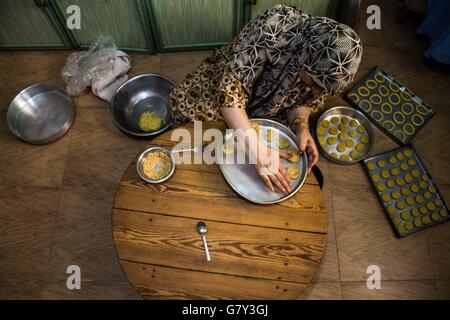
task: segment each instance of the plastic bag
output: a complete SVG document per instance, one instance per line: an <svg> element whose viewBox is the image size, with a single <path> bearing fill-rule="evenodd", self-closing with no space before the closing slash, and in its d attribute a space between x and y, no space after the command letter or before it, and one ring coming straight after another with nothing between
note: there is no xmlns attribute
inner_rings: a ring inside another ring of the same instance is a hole
<svg viewBox="0 0 450 320"><path fill-rule="evenodd" d="M71 95L75 96L84 91L87 87L92 86L93 93L106 101L110 101L112 96L117 88L128 79L127 73L131 67L131 59L127 54L117 49L114 43L110 37L101 37L94 42L90 47L88 51L74 53L67 58L66 64L62 71L62 75L67 85L67 92Z"/></svg>

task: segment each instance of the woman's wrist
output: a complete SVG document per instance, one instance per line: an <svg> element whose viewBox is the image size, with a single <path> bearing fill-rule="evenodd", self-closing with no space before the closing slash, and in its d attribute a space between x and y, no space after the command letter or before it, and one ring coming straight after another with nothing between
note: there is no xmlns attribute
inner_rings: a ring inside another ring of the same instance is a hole
<svg viewBox="0 0 450 320"><path fill-rule="evenodd" d="M302 117L298 117L296 118L295 118L291 121L290 126L291 130L296 134L304 130L309 131L309 122L307 118Z"/></svg>
<svg viewBox="0 0 450 320"><path fill-rule="evenodd" d="M292 129L292 131L296 134L298 134L303 131L308 131L308 132L310 131L309 124L301 123L297 125L295 125Z"/></svg>
<svg viewBox="0 0 450 320"><path fill-rule="evenodd" d="M296 132L302 130L300 129L305 129L309 130L309 118L311 111L309 107L305 106L301 106L291 110L291 111L288 115L289 126L293 132L297 133Z"/></svg>

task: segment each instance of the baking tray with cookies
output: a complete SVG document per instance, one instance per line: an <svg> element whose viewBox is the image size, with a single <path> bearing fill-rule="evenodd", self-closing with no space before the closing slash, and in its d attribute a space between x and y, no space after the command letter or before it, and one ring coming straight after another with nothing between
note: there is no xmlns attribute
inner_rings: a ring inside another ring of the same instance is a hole
<svg viewBox="0 0 450 320"><path fill-rule="evenodd" d="M424 103L422 99L417 96L404 85L398 81L390 74L385 71L380 67L376 66L366 75L352 86L345 94L347 100L365 113L372 121L375 125L401 145L408 145L435 113L431 107Z"/></svg>
<svg viewBox="0 0 450 320"><path fill-rule="evenodd" d="M388 216L397 235L403 237L431 226L447 221L449 218L449 213L448 208L442 196L416 151L413 147L407 146L395 149L379 155L368 158L363 161L363 166L387 215Z"/></svg>

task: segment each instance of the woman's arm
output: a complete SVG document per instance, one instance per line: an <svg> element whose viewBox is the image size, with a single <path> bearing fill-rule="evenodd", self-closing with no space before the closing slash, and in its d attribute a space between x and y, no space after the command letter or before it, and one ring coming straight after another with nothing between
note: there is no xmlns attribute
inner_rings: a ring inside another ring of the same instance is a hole
<svg viewBox="0 0 450 320"><path fill-rule="evenodd" d="M318 162L319 158L319 154L314 140L309 130L309 118L311 111L310 107L306 106L302 106L292 109L288 113L288 122L291 127L297 138L297 142L299 149L303 152L308 149L309 153L309 158L308 173L310 173L313 166Z"/></svg>
<svg viewBox="0 0 450 320"><path fill-rule="evenodd" d="M229 128L236 129L234 130L241 129L239 133L244 134L244 139L247 149L256 157L256 168L262 179L271 191L274 191L274 185L280 190L284 192L289 192L292 182L287 173L282 163L279 159L281 157L287 159L290 155L277 149L270 148L260 142L260 140L256 134L245 134L249 130L254 130L246 113L245 109L233 108L221 108L220 110Z"/></svg>

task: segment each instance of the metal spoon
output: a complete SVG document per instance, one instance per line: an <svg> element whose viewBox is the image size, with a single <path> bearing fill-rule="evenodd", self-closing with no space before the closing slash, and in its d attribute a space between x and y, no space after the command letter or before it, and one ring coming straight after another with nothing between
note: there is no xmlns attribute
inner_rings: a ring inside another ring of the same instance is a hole
<svg viewBox="0 0 450 320"><path fill-rule="evenodd" d="M206 256L206 260L209 261L211 261L211 259L208 248L205 234L207 233L207 229L206 225L203 221L199 221L197 225L197 229L200 234L201 234L204 248Z"/></svg>
<svg viewBox="0 0 450 320"><path fill-rule="evenodd" d="M188 147L174 148L170 151L173 153L191 152L195 152L194 153L202 151L204 146L197 146L191 147L193 146L186 146Z"/></svg>

